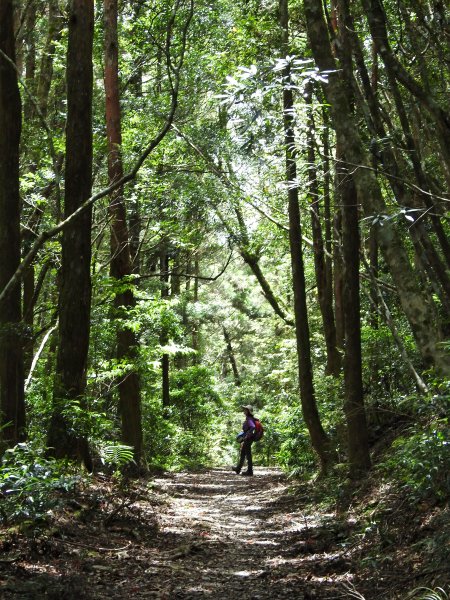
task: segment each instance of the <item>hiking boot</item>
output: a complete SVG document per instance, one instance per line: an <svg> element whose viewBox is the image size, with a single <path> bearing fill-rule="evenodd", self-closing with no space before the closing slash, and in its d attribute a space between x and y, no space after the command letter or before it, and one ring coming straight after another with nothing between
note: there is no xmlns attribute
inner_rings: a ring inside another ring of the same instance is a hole
<svg viewBox="0 0 450 600"><path fill-rule="evenodd" d="M246 471L241 474L243 476L253 476L253 472Z"/></svg>
<svg viewBox="0 0 450 600"><path fill-rule="evenodd" d="M237 467L232 467L232 469L236 474L240 474L240 469Z"/></svg>

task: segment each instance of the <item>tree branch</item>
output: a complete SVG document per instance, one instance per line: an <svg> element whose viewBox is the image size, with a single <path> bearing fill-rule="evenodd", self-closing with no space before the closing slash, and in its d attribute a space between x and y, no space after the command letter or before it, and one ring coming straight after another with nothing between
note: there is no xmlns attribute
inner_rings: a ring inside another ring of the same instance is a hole
<svg viewBox="0 0 450 600"><path fill-rule="evenodd" d="M190 10L185 22L183 30L183 44L173 87L171 94L171 106L165 122L158 133L151 141L139 156L130 172L126 174L119 180L88 198L79 208L66 218L53 227L41 233L36 239L32 247L23 259L17 270L3 289L0 294L0 302L2 302L19 282L24 272L31 264L41 248L48 240L53 238L76 219L98 200L110 194L134 179L137 175L144 162L150 154L159 144L163 139L171 128L178 105L178 99L180 80L180 70L183 63L186 47L186 33L192 19L193 13L193 2L191 0L190 5Z"/></svg>

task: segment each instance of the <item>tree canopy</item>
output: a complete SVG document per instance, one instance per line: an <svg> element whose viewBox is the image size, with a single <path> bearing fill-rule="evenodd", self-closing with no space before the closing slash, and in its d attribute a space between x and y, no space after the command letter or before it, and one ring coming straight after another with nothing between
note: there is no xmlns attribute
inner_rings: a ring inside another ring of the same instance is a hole
<svg viewBox="0 0 450 600"><path fill-rule="evenodd" d="M352 480L367 476L375 459L374 450L387 431L406 420L408 444L397 449L399 464L410 464L393 475L442 498L448 491L448 434L450 274L449 212L450 190L450 115L448 111L450 12L443 1L337 0L206 2L199 0L80 1L0 0L0 393L2 451L25 443L51 460L70 459L96 472L107 455L136 476L150 468L177 469L232 462L240 405L253 403L267 430L255 460L307 477L317 470L326 477L341 463ZM413 456L425 438L429 448L426 461ZM421 474L423 464L430 464L429 477Z"/></svg>

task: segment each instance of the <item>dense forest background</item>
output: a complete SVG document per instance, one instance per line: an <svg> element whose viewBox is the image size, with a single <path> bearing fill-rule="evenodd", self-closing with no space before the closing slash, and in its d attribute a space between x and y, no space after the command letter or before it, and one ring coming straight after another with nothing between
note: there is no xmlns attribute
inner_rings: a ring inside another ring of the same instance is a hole
<svg viewBox="0 0 450 600"><path fill-rule="evenodd" d="M365 478L371 468L415 497L444 501L449 492L450 254L450 115L448 105L450 54L450 11L443 0L301 0L238 0L69 1L0 0L0 381L2 462L0 477L5 521L41 510L51 486L72 485L75 470L65 461L83 462L89 473L116 464L139 476L148 469L179 469L233 463L241 420L239 405L252 403L265 426L264 441L255 446L257 465L278 465L298 476Z"/></svg>

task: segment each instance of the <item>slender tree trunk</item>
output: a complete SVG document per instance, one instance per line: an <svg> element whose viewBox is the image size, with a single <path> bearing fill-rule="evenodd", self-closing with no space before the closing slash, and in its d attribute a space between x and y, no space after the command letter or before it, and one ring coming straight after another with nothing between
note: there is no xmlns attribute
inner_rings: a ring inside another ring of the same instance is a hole
<svg viewBox="0 0 450 600"><path fill-rule="evenodd" d="M349 100L339 72L332 56L326 24L323 17L322 6L313 0L305 0L304 5L308 32L314 57L319 68L329 73L328 82L324 87L331 109L332 117L338 140L342 146L345 157L353 170L353 178L366 215L370 216L386 214L385 203L377 180L369 165L357 127L351 115ZM429 298L420 290L406 252L399 234L394 223L385 221L378 227L379 245L390 270L398 291L402 306L410 324L418 346L426 365L434 366L444 373L450 373L449 360L440 344L442 335L435 321Z"/></svg>
<svg viewBox="0 0 450 600"><path fill-rule="evenodd" d="M49 0L48 5L48 23L47 36L44 49L42 53L37 88L38 105L43 116L46 117L48 110L48 101L53 73L53 59L57 42L59 41L63 27L63 19L59 9L59 0Z"/></svg>
<svg viewBox="0 0 450 600"><path fill-rule="evenodd" d="M163 241L161 245L160 254L160 270L161 292L161 298L166 300L169 296L169 259L165 241ZM170 383L169 379L170 369L170 362L168 353L163 353L161 360L162 380L162 404L164 408L170 406ZM168 342L168 334L163 323L160 339L161 346L165 346Z"/></svg>
<svg viewBox="0 0 450 600"><path fill-rule="evenodd" d="M24 339L24 369L25 373L29 372L33 355L33 312L31 304L34 295L35 273L35 267L33 263L25 272L22 279L23 283L23 320L27 330ZM27 88L31 93L35 95L36 49L36 3L31 3L26 8L24 38L26 48L25 55L25 80ZM22 233L22 247L24 256L29 250L35 237L33 232L37 230L42 214L42 209L38 206L33 211L28 221L28 226ZM24 123L27 123L30 131L34 118L34 106L28 94L26 94L24 100ZM34 151L26 152L25 156L30 170L35 173L37 166L37 159ZM29 139L24 141L22 135L22 145L26 148Z"/></svg>
<svg viewBox="0 0 450 600"><path fill-rule="evenodd" d="M105 44L105 66L106 128L108 144L108 172L110 185L124 177L121 153L122 136L119 89L118 40L118 0L104 0ZM135 463L139 466L142 459L142 427L140 385L139 374L134 366L131 371L126 373L121 379L118 386L120 409L122 424L122 442L133 447ZM111 276L124 284L133 272L128 231L123 193L123 188L119 188L111 194L109 210L111 217ZM136 304L130 280L129 288L116 294L115 301L117 332L117 356L119 360L131 363L136 360L138 342L134 333L126 324L129 309L133 308Z"/></svg>
<svg viewBox="0 0 450 600"><path fill-rule="evenodd" d="M19 183L19 150L21 130L21 103L16 72L14 67L0 54L0 257L0 289L3 289L17 269L20 262L20 206ZM0 305L0 419L2 444L12 446L25 438L25 428L24 380L22 338L20 331L21 311L21 286L17 283L10 295ZM0 0L0 50L14 62L15 58L15 46L13 20L13 0Z"/></svg>
<svg viewBox="0 0 450 600"><path fill-rule="evenodd" d="M348 431L348 454L351 477L358 477L365 474L370 467L370 459L368 439L368 433L364 403L362 373L359 279L359 268L360 242L358 218L358 201L356 191L350 173L345 173L342 178L343 187L341 192L343 221L344 290L344 314L345 336L344 373L345 392L344 409Z"/></svg>
<svg viewBox="0 0 450 600"><path fill-rule="evenodd" d="M330 442L322 426L316 402L313 380L308 317L307 311L305 279L302 246L302 236L298 190L293 184L297 179L293 112L294 108L293 94L290 84L290 70L288 66L283 73L284 86L283 91L283 115L285 139L286 167L286 178L289 183L288 191L289 235L293 281L295 323L297 346L300 390L303 416L310 435L313 447L319 458L322 472L325 473L333 459L333 453ZM282 50L286 56L289 52L288 9L287 0L280 0L280 23L282 30Z"/></svg>
<svg viewBox="0 0 450 600"><path fill-rule="evenodd" d="M15 43L15 63L19 74L21 77L23 73L24 53L24 29L23 25L22 18L23 9L22 2L13 1L13 24Z"/></svg>
<svg viewBox="0 0 450 600"><path fill-rule="evenodd" d="M25 78L28 89L33 93L35 92L36 51L36 16L37 8L35 2L28 5L25 21L25 36L26 42L25 65ZM24 118L26 122L29 119L33 116L34 109L31 100L27 94L24 101Z"/></svg>
<svg viewBox="0 0 450 600"><path fill-rule="evenodd" d="M241 386L241 380L238 369L230 336L229 332L225 326L223 326L223 332L226 345L228 359L232 368L234 379L235 384L237 387Z"/></svg>
<svg viewBox="0 0 450 600"><path fill-rule="evenodd" d="M200 322L198 318L195 318L192 328L192 347L195 352L193 359L193 364L196 365L200 363L200 342L201 338L200 331ZM199 281L198 277L200 272L200 261L198 256L196 256L194 262L194 272L195 278L194 278L193 301L194 304L198 303L199 299Z"/></svg>
<svg viewBox="0 0 450 600"><path fill-rule="evenodd" d="M333 264L334 268L333 275L334 300L336 332L336 343L337 347L343 350L344 346L345 330L344 332L343 288L344 284L343 277L342 239L342 217L341 210L337 209L335 211L333 227L334 238L333 255ZM340 198L340 180L336 176L335 187L335 201Z"/></svg>
<svg viewBox="0 0 450 600"><path fill-rule="evenodd" d="M325 259L325 301L333 308L333 258L332 254L333 250L333 226L331 212L331 187L330 154L329 134L330 130L328 122L328 113L324 106L322 113L324 117L325 128L323 134L323 147L324 157L323 164L324 206L325 234L325 248L326 252ZM340 347L337 340L336 324L334 321L336 341L336 346ZM333 319L335 317L333 311Z"/></svg>
<svg viewBox="0 0 450 600"><path fill-rule="evenodd" d="M289 325L293 325L293 323L288 317L282 307L280 302L275 295L260 266L258 256L250 250L250 239L245 221L239 204L236 200L233 205L239 227L239 251L244 261L250 268L260 285L264 295L276 314Z"/></svg>
<svg viewBox="0 0 450 600"><path fill-rule="evenodd" d="M91 281L90 277L92 209L88 208L62 231L62 258L60 274L61 282L59 304L59 344L57 358L53 413L48 436L48 445L54 455L60 457L81 458L88 469L92 468L88 445L84 432L75 431L70 416L72 403L84 405L89 344L91 297ZM90 0L71 0L69 7L69 22L67 68L67 104L65 197L64 214L67 218L91 195L92 179L92 100L93 80L92 57L94 14L94 2Z"/></svg>
<svg viewBox="0 0 450 600"><path fill-rule="evenodd" d="M130 250L133 274L138 274L141 272L140 259L140 248L141 242L140 238L141 228L141 219L139 203L137 197L132 203L130 214L129 223Z"/></svg>
<svg viewBox="0 0 450 600"><path fill-rule="evenodd" d="M434 121L445 173L450 185L450 150L448 142L450 134L450 116L436 101L410 74L394 54L391 49L387 32L387 25L382 0L362 0L362 5L367 17L372 37L376 41L378 51L383 59L386 69L392 72L397 80L419 101Z"/></svg>
<svg viewBox="0 0 450 600"><path fill-rule="evenodd" d="M360 305L360 239L358 217L358 198L351 172L345 167L345 156L343 152L343 162L337 164L337 169L340 173L342 206L344 282L344 318L345 334L344 379L345 391L343 407L347 423L348 437L348 452L350 476L356 478L365 474L371 466L363 388L361 342ZM352 58L350 38L344 20L338 19L339 49L341 64L348 88L348 98L352 100L351 76L352 72ZM338 1L338 6L342 7L342 2Z"/></svg>
<svg viewBox="0 0 450 600"><path fill-rule="evenodd" d="M308 177L309 182L308 191L311 209L311 222L313 237L315 271L318 293L319 304L322 318L327 357L327 363L325 369L327 375L339 376L341 365L341 358L336 345L336 331L332 301L331 288L327 279L330 271L326 267L324 242L320 217L320 209L318 175L315 154L314 123L311 111L308 121L307 143ZM306 100L308 104L312 105L312 91L310 85L306 92Z"/></svg>

